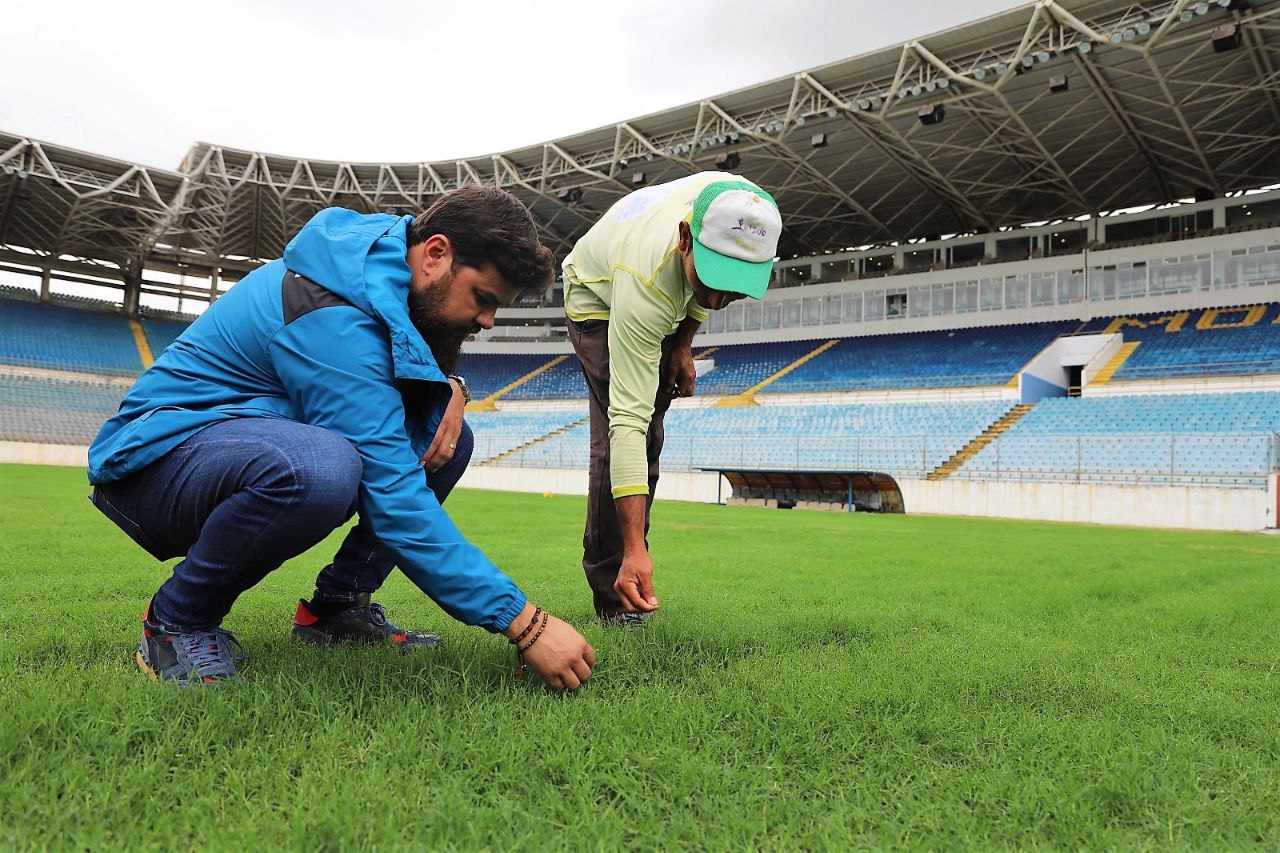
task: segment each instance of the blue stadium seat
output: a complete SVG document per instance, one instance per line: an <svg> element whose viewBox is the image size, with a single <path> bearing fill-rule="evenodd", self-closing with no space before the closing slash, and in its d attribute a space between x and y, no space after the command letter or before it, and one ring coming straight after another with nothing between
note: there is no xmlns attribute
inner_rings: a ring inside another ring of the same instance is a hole
<svg viewBox="0 0 1280 853"><path fill-rule="evenodd" d="M0 299L0 364L118 376L136 375L142 371L142 364L131 328L124 317L108 313L7 299Z"/></svg>
<svg viewBox="0 0 1280 853"><path fill-rule="evenodd" d="M1137 347L1112 377L1112 381L1280 373L1280 305L1271 304L1223 309L1211 309L1095 319L1083 328L1088 332L1119 331L1126 343L1138 343Z"/></svg>
<svg viewBox="0 0 1280 853"><path fill-rule="evenodd" d="M1018 325L848 338L776 381L766 388L768 393L801 392L832 392L852 390L1006 385L1024 365L1053 340L1079 326L1074 322ZM720 355L716 352L717 370Z"/></svg>
<svg viewBox="0 0 1280 853"><path fill-rule="evenodd" d="M801 341L729 345L717 347L711 356L715 365L714 370L698 379L698 391L699 395L728 395L740 393L760 382L820 346L825 340L807 340Z"/></svg>
<svg viewBox="0 0 1280 853"><path fill-rule="evenodd" d="M465 376L471 393L474 399L483 399L552 360L556 356L544 354L478 354L465 352L458 366L458 372Z"/></svg>
<svg viewBox="0 0 1280 853"><path fill-rule="evenodd" d="M140 321L143 328L148 345L154 358L158 358L166 348L170 345L189 327L190 323L176 320L159 318L144 318Z"/></svg>
<svg viewBox="0 0 1280 853"><path fill-rule="evenodd" d="M567 359L535 377L506 395L507 400L553 400L586 399L587 395L586 385L576 356L571 355ZM543 363L551 358L542 355Z"/></svg>

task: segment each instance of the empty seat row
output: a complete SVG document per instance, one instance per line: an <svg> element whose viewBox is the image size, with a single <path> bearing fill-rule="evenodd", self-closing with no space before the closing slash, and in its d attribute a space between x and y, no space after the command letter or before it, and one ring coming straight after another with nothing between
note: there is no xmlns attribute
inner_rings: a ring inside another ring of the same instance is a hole
<svg viewBox="0 0 1280 853"><path fill-rule="evenodd" d="M104 422L116 412L127 389L119 384L74 381L36 377L0 376L0 440L84 446L90 444Z"/></svg>
<svg viewBox="0 0 1280 853"><path fill-rule="evenodd" d="M976 435L1007 412L1014 405L1009 399L866 404L762 406L730 408L679 408L671 410L666 417L662 469L670 471L723 467L835 470L871 469L921 477L951 457ZM501 460L500 464L527 467L586 467L589 449L589 429L583 424L532 445Z"/></svg>
<svg viewBox="0 0 1280 853"><path fill-rule="evenodd" d="M1250 306L1192 310L1096 319L1083 326L1087 332L1119 331L1126 343L1139 344L1112 377L1113 381L1208 376L1268 374L1280 372L1280 304L1262 304Z"/></svg>
<svg viewBox="0 0 1280 853"><path fill-rule="evenodd" d="M1003 479L1090 479L1176 483L1193 482L1261 486L1275 466L1274 449L1280 428L1280 392L1236 392L1192 394L1115 396L1049 399L1041 402L1002 435L979 452L956 473L957 477Z"/></svg>

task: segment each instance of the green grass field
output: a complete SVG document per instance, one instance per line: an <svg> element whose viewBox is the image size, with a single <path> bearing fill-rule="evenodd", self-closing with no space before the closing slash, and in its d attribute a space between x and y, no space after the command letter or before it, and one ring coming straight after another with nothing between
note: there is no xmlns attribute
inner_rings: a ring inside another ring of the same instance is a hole
<svg viewBox="0 0 1280 853"><path fill-rule="evenodd" d="M1280 841L1280 540L1264 537L926 517L876 517L668 503L657 505L653 539L663 611L643 634L615 634L589 624L590 603L578 564L582 499L460 491L451 501L455 519L538 602L581 626L600 654L596 675L580 695L558 696L516 682L506 641L452 622L400 575L379 596L399 623L443 632L446 648L411 658L386 649L301 648L287 638L292 609L339 538L288 564L242 598L226 624L247 648L246 683L224 690L185 692L150 683L131 664L142 607L166 572L89 506L82 471L0 465L0 848L353 848L878 847L1275 847Z"/></svg>

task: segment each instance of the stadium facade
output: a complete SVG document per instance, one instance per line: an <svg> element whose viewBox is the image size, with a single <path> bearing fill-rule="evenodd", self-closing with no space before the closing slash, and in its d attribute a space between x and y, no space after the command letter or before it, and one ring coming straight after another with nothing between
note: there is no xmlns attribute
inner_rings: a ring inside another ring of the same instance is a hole
<svg viewBox="0 0 1280 853"><path fill-rule="evenodd" d="M714 498L712 467L886 470L902 483L908 510L1249 529L1275 526L1280 398L1280 2L1079 2L1047 0L927 37L692 104L529 148L448 162L405 164L334 163L196 144L175 171L156 170L0 132L0 273L17 283L0 304L0 442L22 459L81 446L127 382L183 328L157 309L211 301L264 260L278 256L289 236L325 205L413 214L450 189L472 182L509 188L529 205L545 241L562 255L614 200L633 189L711 167L740 171L776 195L788 224L769 296L715 313L699 337L701 395L672 411L663 488L673 497ZM585 479L585 391L566 340L559 290L504 313L497 328L469 346L468 371L481 398L471 416L480 443L472 483L576 491ZM71 308L67 287L100 287L113 314ZM694 435L720 435L738 456L695 451ZM832 502L792 488L767 498L787 505Z"/></svg>

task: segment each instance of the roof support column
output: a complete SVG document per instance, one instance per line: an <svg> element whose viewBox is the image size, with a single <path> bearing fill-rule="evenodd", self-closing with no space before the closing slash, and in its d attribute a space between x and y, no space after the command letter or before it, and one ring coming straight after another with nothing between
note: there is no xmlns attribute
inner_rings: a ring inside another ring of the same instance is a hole
<svg viewBox="0 0 1280 853"><path fill-rule="evenodd" d="M139 316L142 278L142 268L138 266L124 271L124 286L123 309L126 316L135 317Z"/></svg>
<svg viewBox="0 0 1280 853"><path fill-rule="evenodd" d="M46 267L41 269L41 277L39 295L40 302L45 303L50 302L51 296L51 276L52 270Z"/></svg>

